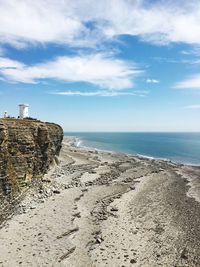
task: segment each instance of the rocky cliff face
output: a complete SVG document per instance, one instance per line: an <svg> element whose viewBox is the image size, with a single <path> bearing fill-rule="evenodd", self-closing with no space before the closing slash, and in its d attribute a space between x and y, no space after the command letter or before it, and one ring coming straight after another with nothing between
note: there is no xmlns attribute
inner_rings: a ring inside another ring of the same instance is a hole
<svg viewBox="0 0 200 267"><path fill-rule="evenodd" d="M44 123L39 121L24 119L26 120L12 119L0 119L0 195L11 195L16 192L19 192L35 178L40 178L45 173L46 173L49 167L54 161L57 155L59 154L63 137L63 131L60 126L52 123Z"/></svg>

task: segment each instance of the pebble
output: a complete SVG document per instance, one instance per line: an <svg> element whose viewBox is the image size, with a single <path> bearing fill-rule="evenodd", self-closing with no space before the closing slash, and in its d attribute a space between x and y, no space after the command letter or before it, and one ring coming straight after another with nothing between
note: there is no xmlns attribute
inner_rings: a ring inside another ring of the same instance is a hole
<svg viewBox="0 0 200 267"><path fill-rule="evenodd" d="M111 211L118 211L118 208L117 207L113 207L112 206Z"/></svg>
<svg viewBox="0 0 200 267"><path fill-rule="evenodd" d="M54 194L60 194L61 192L59 190L55 189L53 191Z"/></svg>
<svg viewBox="0 0 200 267"><path fill-rule="evenodd" d="M104 238L98 237L96 238L96 242L100 244L101 243L105 240L102 239Z"/></svg>
<svg viewBox="0 0 200 267"><path fill-rule="evenodd" d="M132 264L136 263L137 261L135 259L131 259L130 262Z"/></svg>
<svg viewBox="0 0 200 267"><path fill-rule="evenodd" d="M30 209L36 209L36 206L31 206Z"/></svg>

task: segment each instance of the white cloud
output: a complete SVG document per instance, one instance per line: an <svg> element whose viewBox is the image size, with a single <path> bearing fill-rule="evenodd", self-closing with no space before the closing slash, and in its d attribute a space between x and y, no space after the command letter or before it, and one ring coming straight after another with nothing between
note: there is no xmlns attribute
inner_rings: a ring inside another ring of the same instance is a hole
<svg viewBox="0 0 200 267"><path fill-rule="evenodd" d="M200 104L196 105L193 105L185 106L186 109L200 109Z"/></svg>
<svg viewBox="0 0 200 267"><path fill-rule="evenodd" d="M68 1L58 1L48 0L38 1L24 0L20 1L16 0L0 0L0 23L1 27L0 32L0 37L1 43L8 43L19 48L24 46L30 43L33 44L38 42L41 43L53 42L58 43L70 43L76 40L77 35L85 33L86 29L76 16L71 15L70 9L68 6Z"/></svg>
<svg viewBox="0 0 200 267"><path fill-rule="evenodd" d="M10 59L8 58L0 57L0 71L2 70L11 69L15 69L24 68L25 66L24 64L19 62L15 60Z"/></svg>
<svg viewBox="0 0 200 267"><path fill-rule="evenodd" d="M200 74L195 74L197 75L194 75L190 77L189 78L179 82L175 84L174 88L181 89L193 89L200 90Z"/></svg>
<svg viewBox="0 0 200 267"><path fill-rule="evenodd" d="M97 96L104 97L108 97L125 96L139 96L141 97L146 96L146 93L140 92L131 92L107 91L94 91L90 92L80 91L63 91L61 92L57 92L53 93L53 94L65 96L79 96L92 97Z"/></svg>
<svg viewBox="0 0 200 267"><path fill-rule="evenodd" d="M190 44L200 44L200 2L196 0L187 1L183 0L175 1L168 0L164 1L156 1L152 3L144 0L138 0L134 1L126 0L103 0L99 1L91 0L78 0L74 1L68 0L44 0L40 1L24 0L0 0L0 43L8 43L17 47L23 47L29 44L61 43L75 46L80 45L92 45L108 38L112 38L119 35L126 34L137 36L148 42L159 44L165 44L173 42L182 42Z"/></svg>
<svg viewBox="0 0 200 267"><path fill-rule="evenodd" d="M68 56L59 57L51 61L29 66L17 61L12 60L5 58L0 58L0 72L1 76L11 82L33 83L37 83L45 79L53 79L68 82L87 82L100 87L107 89L121 90L133 87L133 79L143 72L132 63L117 59L116 59L109 54L98 53L98 54L83 55L70 57Z"/></svg>
<svg viewBox="0 0 200 267"><path fill-rule="evenodd" d="M155 79L148 79L147 78L146 83L151 83L156 84L160 83L160 81Z"/></svg>

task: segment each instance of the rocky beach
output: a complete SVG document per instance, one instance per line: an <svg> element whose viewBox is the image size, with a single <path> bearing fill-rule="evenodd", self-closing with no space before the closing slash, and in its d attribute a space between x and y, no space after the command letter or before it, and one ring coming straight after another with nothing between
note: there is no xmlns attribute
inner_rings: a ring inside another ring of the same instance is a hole
<svg viewBox="0 0 200 267"><path fill-rule="evenodd" d="M199 181L200 173L200 167L182 165L167 161L150 159L122 154L80 149L74 146L75 138L71 137L64 137L58 165L54 165L46 175L39 181L33 181L33 185L27 190L22 199L15 207L11 216L2 223L0 230L0 267L33 266L102 267L108 266L123 267L135 266L154 267L160 266L171 267L200 267L200 185Z"/></svg>

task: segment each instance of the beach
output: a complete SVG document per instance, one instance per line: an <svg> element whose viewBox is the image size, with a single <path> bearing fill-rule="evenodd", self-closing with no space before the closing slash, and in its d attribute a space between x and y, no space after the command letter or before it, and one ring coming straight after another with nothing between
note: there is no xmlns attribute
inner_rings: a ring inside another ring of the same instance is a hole
<svg viewBox="0 0 200 267"><path fill-rule="evenodd" d="M16 206L15 211L9 220L5 221L0 230L0 266L6 267L27 266L103 267L107 266L124 267L134 266L155 267L159 266L172 267L200 267L200 167L177 164L170 161L158 160L124 154L82 149L74 145L76 140L74 137L64 137L63 145L59 159L60 163L52 167L50 171L44 176L41 182L35 183L34 187L30 188L20 203Z"/></svg>

